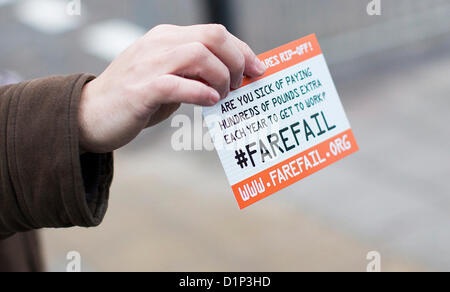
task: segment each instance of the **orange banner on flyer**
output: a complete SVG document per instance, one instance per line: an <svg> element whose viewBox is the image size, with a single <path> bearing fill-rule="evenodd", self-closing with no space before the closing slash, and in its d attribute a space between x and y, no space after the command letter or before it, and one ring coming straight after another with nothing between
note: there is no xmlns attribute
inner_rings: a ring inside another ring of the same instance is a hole
<svg viewBox="0 0 450 292"><path fill-rule="evenodd" d="M351 129L345 132L282 162L235 185L232 188L240 208L242 209L251 205L287 187L349 155L355 152L359 149Z"/></svg>
<svg viewBox="0 0 450 292"><path fill-rule="evenodd" d="M305 37L282 46L257 56L266 65L267 69L266 74L258 78L251 79L245 78L242 87L256 81L267 77L299 63L321 54L323 54L315 34L312 34Z"/></svg>

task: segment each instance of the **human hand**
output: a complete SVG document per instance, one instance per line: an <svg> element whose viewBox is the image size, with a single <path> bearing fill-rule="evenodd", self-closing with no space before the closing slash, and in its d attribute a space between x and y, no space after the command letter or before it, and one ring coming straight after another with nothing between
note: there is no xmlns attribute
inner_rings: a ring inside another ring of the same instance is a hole
<svg viewBox="0 0 450 292"><path fill-rule="evenodd" d="M230 88L238 88L242 84L243 76L257 77L265 73L266 68L249 47L230 33L221 25L212 24L184 27L169 25L161 25L154 28L120 55L99 77L86 85L83 90L79 107L80 148L82 152L106 153L117 149L129 143L144 129L165 120L178 109L181 103L211 106L228 95Z"/></svg>

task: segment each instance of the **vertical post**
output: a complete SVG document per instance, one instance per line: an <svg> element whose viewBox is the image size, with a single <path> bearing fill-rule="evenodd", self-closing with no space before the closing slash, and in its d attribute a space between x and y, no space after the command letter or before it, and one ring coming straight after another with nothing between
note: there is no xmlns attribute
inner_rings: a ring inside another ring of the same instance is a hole
<svg viewBox="0 0 450 292"><path fill-rule="evenodd" d="M233 12L232 5L233 0L203 0L208 14L208 21L212 23L216 23L223 24L232 34L236 33L235 29L235 25L232 12Z"/></svg>

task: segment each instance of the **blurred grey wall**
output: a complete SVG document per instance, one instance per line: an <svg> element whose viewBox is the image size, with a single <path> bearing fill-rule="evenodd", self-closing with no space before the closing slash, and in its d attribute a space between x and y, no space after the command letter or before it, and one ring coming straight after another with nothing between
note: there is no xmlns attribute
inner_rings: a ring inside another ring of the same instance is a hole
<svg viewBox="0 0 450 292"><path fill-rule="evenodd" d="M381 0L382 16L369 16L366 9L370 0L343 0L339 1L319 0L248 0L244 1L230 0L233 4L234 16L238 29L237 34L261 52L311 33L317 34L329 62L334 63L346 61L369 54L388 49L429 39L450 32L450 1L442 0Z"/></svg>

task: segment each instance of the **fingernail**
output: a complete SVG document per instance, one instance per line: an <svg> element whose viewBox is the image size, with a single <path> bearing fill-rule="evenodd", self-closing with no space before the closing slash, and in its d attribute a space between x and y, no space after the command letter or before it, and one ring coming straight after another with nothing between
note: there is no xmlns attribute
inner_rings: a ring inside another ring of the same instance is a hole
<svg viewBox="0 0 450 292"><path fill-rule="evenodd" d="M210 95L210 103L213 105L217 104L219 102L220 98L220 97L219 93L215 90L211 90Z"/></svg>
<svg viewBox="0 0 450 292"><path fill-rule="evenodd" d="M266 68L265 64L256 57L255 59L256 69L257 73L260 75L262 75L266 72L267 68Z"/></svg>

